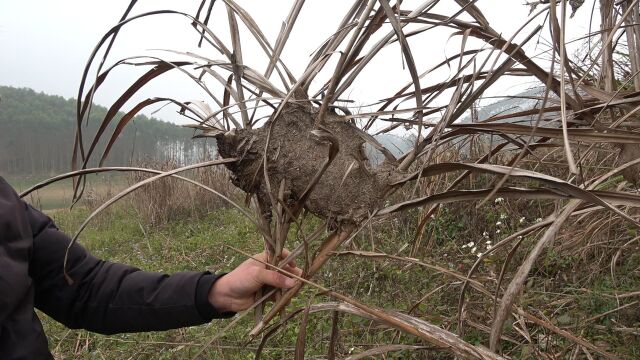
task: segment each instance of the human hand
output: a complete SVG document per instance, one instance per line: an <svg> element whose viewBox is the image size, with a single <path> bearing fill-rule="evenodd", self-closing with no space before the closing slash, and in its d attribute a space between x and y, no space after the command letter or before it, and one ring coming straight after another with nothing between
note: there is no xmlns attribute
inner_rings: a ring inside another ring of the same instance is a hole
<svg viewBox="0 0 640 360"><path fill-rule="evenodd" d="M254 259L248 259L232 271L216 281L209 292L208 298L210 303L220 312L237 312L248 309L255 301L255 293L265 285L269 285L278 288L287 289L296 285L297 281L285 275L272 270L268 270L264 264ZM302 269L298 268L293 261L283 267L283 270L299 276L302 274ZM268 261L266 251L254 256L255 259L266 262ZM283 250L282 254L282 258L286 258L289 254L288 250Z"/></svg>

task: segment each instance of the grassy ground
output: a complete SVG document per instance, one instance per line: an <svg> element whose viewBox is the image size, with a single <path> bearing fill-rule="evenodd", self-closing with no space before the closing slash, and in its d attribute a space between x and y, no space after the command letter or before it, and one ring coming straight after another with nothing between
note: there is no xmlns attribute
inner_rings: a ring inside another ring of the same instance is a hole
<svg viewBox="0 0 640 360"><path fill-rule="evenodd" d="M640 306L631 302L638 297L617 299L612 295L640 290L640 253L622 255L614 285L606 264L593 267L595 254L552 250L539 263L530 279L520 305L532 314L621 356L631 359L640 357ZM245 259L224 244L252 253L259 252L263 245L251 223L234 210L219 209L201 218L173 221L161 227L150 227L129 208L120 207L102 216L84 232L80 242L99 257L129 264L151 271L173 272L187 270L228 271ZM371 305L403 311L413 308L412 314L451 331L455 331L460 282L438 271L401 262L350 256L335 256L316 279L321 284ZM231 320L222 320L206 325L164 332L104 336L82 331L69 330L42 315L52 351L59 359L189 359ZM472 206L444 208L429 226L419 251L413 255L428 264L465 274L477 258L465 244L472 240L478 244L493 241L536 221L534 211L528 208L529 217L521 221L517 204L499 203L476 209ZM346 250L374 251L408 256L413 240L416 212L374 223L345 246ZM506 332L505 353L516 359L540 358L540 351L546 349L561 358L570 357L575 345L563 337L528 323L523 327L513 318ZM381 344L392 343L426 345L412 338L359 318L344 315L339 317L340 340L337 349L338 359L361 352ZM252 359L260 340L246 344L246 335L253 325L248 315L205 350L205 358L226 359ZM488 337L484 326L490 325L492 309L490 300L472 290L467 297L465 339L473 343L486 344ZM312 313L307 329L306 358L325 358L331 333L331 313ZM300 324L298 315L266 343L262 359L292 359ZM87 214L85 209L59 210L51 214L62 229L72 234ZM492 290L503 259L503 255L487 259L475 278ZM425 350L417 352L402 351L388 354L387 359L451 358L446 354ZM309 301L320 303L333 300L307 288L292 304L292 308L304 307ZM532 238L523 240L522 253L534 244ZM515 255L512 267L517 266L523 255ZM632 304L621 310L616 310L624 304ZM317 224L318 220L310 219L310 225Z"/></svg>

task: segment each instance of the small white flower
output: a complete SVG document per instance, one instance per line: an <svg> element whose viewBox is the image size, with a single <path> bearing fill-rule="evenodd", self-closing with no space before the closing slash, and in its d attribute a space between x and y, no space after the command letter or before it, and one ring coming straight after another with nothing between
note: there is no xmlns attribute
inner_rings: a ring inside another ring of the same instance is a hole
<svg viewBox="0 0 640 360"><path fill-rule="evenodd" d="M493 242L489 240L489 241L484 242L487 244L491 244Z"/></svg>
<svg viewBox="0 0 640 360"><path fill-rule="evenodd" d="M466 243L467 247L471 247L474 246L475 243L473 242L469 242L467 245Z"/></svg>
<svg viewBox="0 0 640 360"><path fill-rule="evenodd" d="M479 258L484 254L482 253L478 253L477 256Z"/></svg>
<svg viewBox="0 0 640 360"><path fill-rule="evenodd" d="M521 240L522 238L522 236L517 236L517 240Z"/></svg>
<svg viewBox="0 0 640 360"><path fill-rule="evenodd" d="M497 197L499 198L496 198L494 202L497 204L502 202L505 200L501 197Z"/></svg>
<svg viewBox="0 0 640 360"><path fill-rule="evenodd" d="M496 234L500 234L501 230L499 228L497 231L496 229Z"/></svg>
<svg viewBox="0 0 640 360"><path fill-rule="evenodd" d="M484 231L482 235L483 235L484 238L488 238L489 237L489 233L485 231Z"/></svg>
<svg viewBox="0 0 640 360"><path fill-rule="evenodd" d="M475 253L475 252L477 249L477 247L473 247L471 250L471 253Z"/></svg>
<svg viewBox="0 0 640 360"><path fill-rule="evenodd" d="M500 219L504 219L503 220L507 218L507 215L503 213L503 214L500 215Z"/></svg>
<svg viewBox="0 0 640 360"><path fill-rule="evenodd" d="M519 219L519 223L521 224L524 223L526 219L524 218L526 217L522 217Z"/></svg>
<svg viewBox="0 0 640 360"><path fill-rule="evenodd" d="M502 224L501 220L500 222L499 220L497 223L496 221L496 226L501 226Z"/></svg>
<svg viewBox="0 0 640 360"><path fill-rule="evenodd" d="M487 245L486 248L488 250L492 249L492 245Z"/></svg>
<svg viewBox="0 0 640 360"><path fill-rule="evenodd" d="M537 223L541 222L542 220L542 218L538 218L534 221Z"/></svg>

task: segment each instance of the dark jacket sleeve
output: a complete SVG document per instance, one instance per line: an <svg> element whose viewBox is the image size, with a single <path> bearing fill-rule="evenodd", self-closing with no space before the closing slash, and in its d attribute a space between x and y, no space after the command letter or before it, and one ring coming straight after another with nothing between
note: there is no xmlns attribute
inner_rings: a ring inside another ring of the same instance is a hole
<svg viewBox="0 0 640 360"><path fill-rule="evenodd" d="M76 243L70 248L67 271L74 283L70 286L63 275L63 259L71 238L58 230L50 218L23 203L33 232L33 249L29 272L35 284L35 306L53 318L71 328L81 328L104 334L161 330L207 323L214 318L229 317L234 313L219 313L207 300L209 290L219 276L204 272L182 272L171 275L142 271L133 267L97 259Z"/></svg>
<svg viewBox="0 0 640 360"><path fill-rule="evenodd" d="M27 300L31 290L31 284L28 273L28 262L31 251L31 231L26 220L26 215L18 205L18 199L15 193L0 176L0 325L4 324L6 319Z"/></svg>

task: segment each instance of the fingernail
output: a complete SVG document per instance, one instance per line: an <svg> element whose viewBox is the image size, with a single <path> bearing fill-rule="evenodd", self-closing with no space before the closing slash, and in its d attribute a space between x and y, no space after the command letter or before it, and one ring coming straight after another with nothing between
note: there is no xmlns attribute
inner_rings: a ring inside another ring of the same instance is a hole
<svg viewBox="0 0 640 360"><path fill-rule="evenodd" d="M296 285L296 281L294 279L288 278L285 281L285 285L290 288L295 286Z"/></svg>

